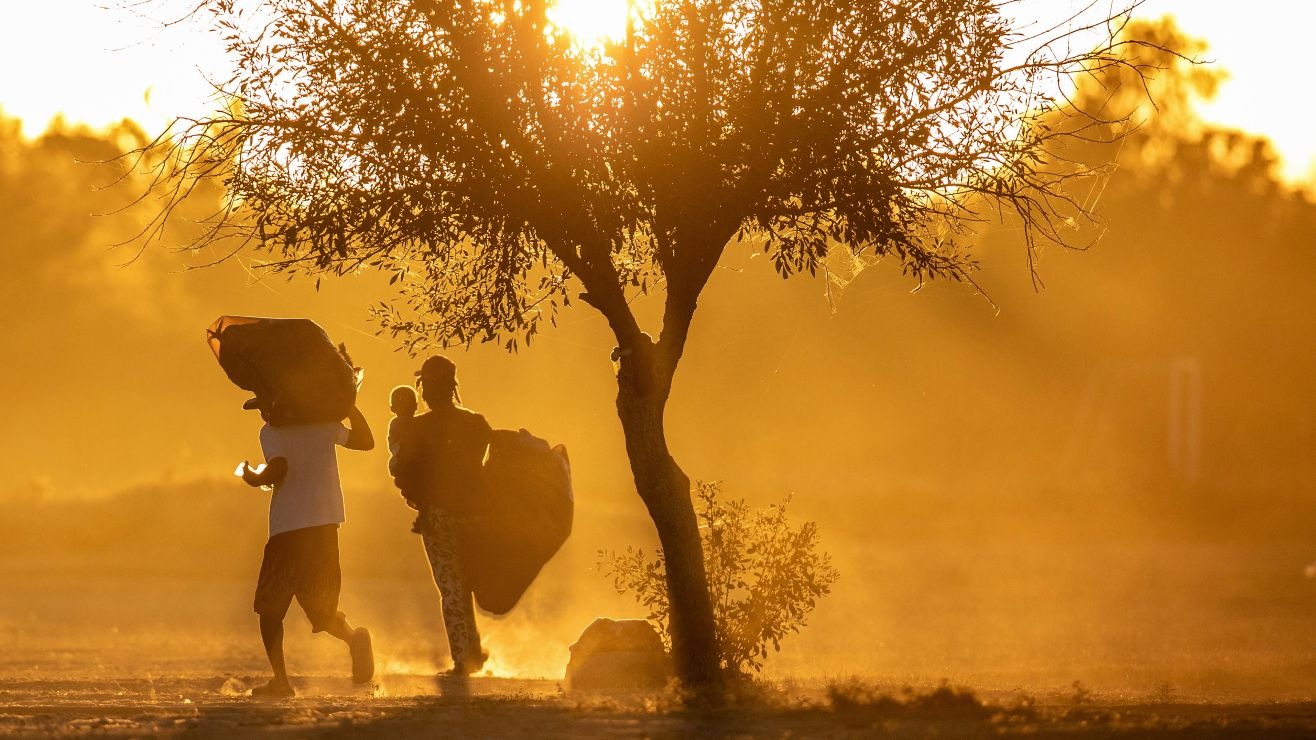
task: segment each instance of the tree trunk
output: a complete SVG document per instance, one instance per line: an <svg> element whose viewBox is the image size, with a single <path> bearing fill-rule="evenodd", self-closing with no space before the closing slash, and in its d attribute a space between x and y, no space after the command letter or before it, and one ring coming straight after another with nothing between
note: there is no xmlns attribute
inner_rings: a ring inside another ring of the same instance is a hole
<svg viewBox="0 0 1316 740"><path fill-rule="evenodd" d="M671 457L666 444L663 416L671 375L655 379L644 370L653 370L649 363L629 358L618 378L617 408L624 432L627 450L637 490L655 524L665 558L670 611L669 616L673 655L677 677L687 686L699 690L711 688L718 683L721 677L712 605L697 522L691 498L690 480Z"/></svg>

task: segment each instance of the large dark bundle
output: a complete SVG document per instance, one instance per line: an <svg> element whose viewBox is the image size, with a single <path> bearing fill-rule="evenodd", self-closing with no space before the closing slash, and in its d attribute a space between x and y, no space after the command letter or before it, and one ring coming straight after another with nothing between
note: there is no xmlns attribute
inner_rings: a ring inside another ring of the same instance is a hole
<svg viewBox="0 0 1316 740"><path fill-rule="evenodd" d="M337 422L348 416L356 401L356 373L342 351L335 346L321 327L309 319L280 319L224 316L218 319L207 332L208 342L229 379L238 386L256 395L268 411L270 423L278 425Z"/></svg>
<svg viewBox="0 0 1316 740"><path fill-rule="evenodd" d="M574 507L568 457L564 446L554 447L525 431L495 430L484 469L484 483L480 514L473 518L463 534L462 555L464 574L480 608L495 614L504 614L512 609L541 570L563 544L571 532Z"/></svg>

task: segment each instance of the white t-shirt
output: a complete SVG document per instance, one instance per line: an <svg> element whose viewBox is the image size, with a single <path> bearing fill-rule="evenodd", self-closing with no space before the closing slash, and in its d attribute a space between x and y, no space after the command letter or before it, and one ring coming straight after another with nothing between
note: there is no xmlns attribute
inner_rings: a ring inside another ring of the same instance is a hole
<svg viewBox="0 0 1316 740"><path fill-rule="evenodd" d="M338 471L335 445L345 445L350 432L341 422L285 426L262 426L259 436L266 462L280 456L287 460L287 473L283 481L274 487L269 512L269 536L298 529L345 522L344 500Z"/></svg>

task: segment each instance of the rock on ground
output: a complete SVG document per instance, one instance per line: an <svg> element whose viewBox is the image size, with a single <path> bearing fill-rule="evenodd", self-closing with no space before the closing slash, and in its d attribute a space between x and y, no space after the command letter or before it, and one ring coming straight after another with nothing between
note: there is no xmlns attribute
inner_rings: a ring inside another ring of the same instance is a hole
<svg viewBox="0 0 1316 740"><path fill-rule="evenodd" d="M656 689L664 687L673 676L672 663L655 628L646 620L618 620L599 618L589 625L570 649L571 655L565 678L567 689L574 690L639 689Z"/></svg>

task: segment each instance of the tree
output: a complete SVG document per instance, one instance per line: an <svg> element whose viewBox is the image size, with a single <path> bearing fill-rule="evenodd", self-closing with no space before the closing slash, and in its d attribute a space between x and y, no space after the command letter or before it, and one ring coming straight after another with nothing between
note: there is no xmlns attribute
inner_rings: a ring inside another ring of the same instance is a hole
<svg viewBox="0 0 1316 740"><path fill-rule="evenodd" d="M829 258L894 259L917 281L941 277L970 282L974 262L955 239L998 206L1019 214L1033 239L1063 243L1072 218L1087 215L1066 188L1085 169L1055 165L1054 145L1086 131L1084 124L1057 129L1042 122L1063 103L1058 79L1118 64L1141 70L1112 33L1094 52L1066 53L1076 23L1024 38L1001 12L1006 0L892 0L884 2L761 0L633 0L625 38L598 47L582 46L548 20L549 0L203 0L235 61L228 111L183 125L160 140L168 150L157 172L166 203L146 239L160 235L173 206L199 181L222 179L229 195L205 243L234 235L276 255L269 268L317 276L367 269L392 272L403 299L375 310L381 325L410 351L499 340L513 351L578 298L604 315L617 341L617 406L636 487L655 524L666 559L674 655L680 678L696 686L717 680L714 622L688 477L673 459L664 436L664 411L702 291L729 242L748 241L763 249L782 276L829 270ZM657 340L645 331L630 302L651 290L665 295Z"/></svg>

